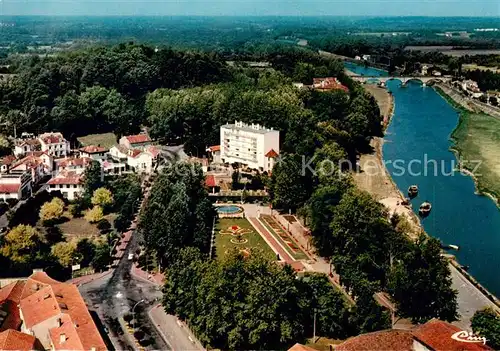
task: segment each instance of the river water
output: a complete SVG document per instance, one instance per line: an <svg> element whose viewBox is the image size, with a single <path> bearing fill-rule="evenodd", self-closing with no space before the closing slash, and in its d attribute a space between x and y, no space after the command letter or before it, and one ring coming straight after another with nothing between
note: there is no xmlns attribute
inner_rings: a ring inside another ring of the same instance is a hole
<svg viewBox="0 0 500 351"><path fill-rule="evenodd" d="M450 151L452 144L450 136L458 121L458 113L433 89L412 81L403 89L399 80L388 81L387 87L393 93L395 104L394 116L386 134L383 150L383 157L389 172L400 190L406 195L409 185L416 184L419 188L419 195L411 201L416 214L421 203L426 200L432 203L432 213L422 221L425 231L429 234L439 239L445 244L460 245L460 250L454 253L461 264L469 266L469 272L494 295L500 296L500 212L493 200L485 196L476 195L474 182L472 178L456 171L457 161L455 154ZM349 64L345 66L355 73L373 76L377 75L386 76L388 72Z"/></svg>

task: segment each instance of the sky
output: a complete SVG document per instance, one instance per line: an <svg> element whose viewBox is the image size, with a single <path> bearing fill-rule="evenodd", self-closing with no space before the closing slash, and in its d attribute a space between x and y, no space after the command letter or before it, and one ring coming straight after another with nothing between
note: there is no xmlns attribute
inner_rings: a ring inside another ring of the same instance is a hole
<svg viewBox="0 0 500 351"><path fill-rule="evenodd" d="M258 16L269 15L302 16L331 15L344 16L493 16L500 17L500 0L348 0L200 0L53 0L0 0L0 14L9 15L160 15L175 16L179 15L232 16Z"/></svg>

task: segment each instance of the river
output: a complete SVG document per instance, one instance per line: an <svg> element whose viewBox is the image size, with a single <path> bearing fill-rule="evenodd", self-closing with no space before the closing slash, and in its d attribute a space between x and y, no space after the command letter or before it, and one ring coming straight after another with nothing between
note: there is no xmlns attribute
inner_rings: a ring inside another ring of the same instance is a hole
<svg viewBox="0 0 500 351"><path fill-rule="evenodd" d="M412 200L413 210L417 213L421 203L426 200L432 203L432 211L429 217L422 220L425 232L439 239L445 244L460 245L460 250L454 253L461 264L469 266L469 272L494 295L500 296L500 252L500 212L493 200L485 196L480 196L475 193L475 185L472 178L455 170L457 165L457 160L454 153L449 150L452 145L450 136L458 122L458 113L432 88L423 86L416 82L410 82L405 88L401 88L401 82L397 80L388 81L387 86L394 96L395 106L393 119L387 131L383 148L383 158L389 172L400 190L406 195L409 185L416 184L420 187L418 196ZM346 63L348 69L358 74L386 76L388 72Z"/></svg>

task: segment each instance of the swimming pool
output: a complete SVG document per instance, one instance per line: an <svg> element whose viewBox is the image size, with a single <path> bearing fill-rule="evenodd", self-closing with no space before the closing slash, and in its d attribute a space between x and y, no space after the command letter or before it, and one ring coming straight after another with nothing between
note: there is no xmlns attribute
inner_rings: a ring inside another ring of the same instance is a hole
<svg viewBox="0 0 500 351"><path fill-rule="evenodd" d="M239 207L241 206L231 205L223 205L217 207L217 212L221 214L235 214L243 212L243 208Z"/></svg>

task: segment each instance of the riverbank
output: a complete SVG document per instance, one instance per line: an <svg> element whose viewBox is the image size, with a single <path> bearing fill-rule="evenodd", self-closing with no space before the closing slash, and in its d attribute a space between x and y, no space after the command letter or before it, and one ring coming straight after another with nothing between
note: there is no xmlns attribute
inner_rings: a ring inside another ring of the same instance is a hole
<svg viewBox="0 0 500 351"><path fill-rule="evenodd" d="M453 142L451 149L455 154L460 163L461 171L473 178L476 188L476 194L483 195L490 197L500 208L500 167L497 162L500 158L500 118L495 117L485 114L471 106L465 104L459 97L444 86L440 85L435 89L446 101L458 111L459 115L459 121L450 138Z"/></svg>
<svg viewBox="0 0 500 351"><path fill-rule="evenodd" d="M353 177L356 184L359 188L371 194L376 200L384 205L388 208L390 214L397 214L405 218L408 222L410 231L409 235L412 239L416 239L423 230L419 218L415 215L410 206L404 205L405 197L394 182L387 170L383 160L383 146L385 139L382 137L374 137L370 144L373 150L371 154L364 154L360 156L359 163L359 167L360 171L355 173ZM384 122L386 128L389 124L394 112L394 97L387 89L379 87L375 85L365 85L365 90L374 96L379 106Z"/></svg>

